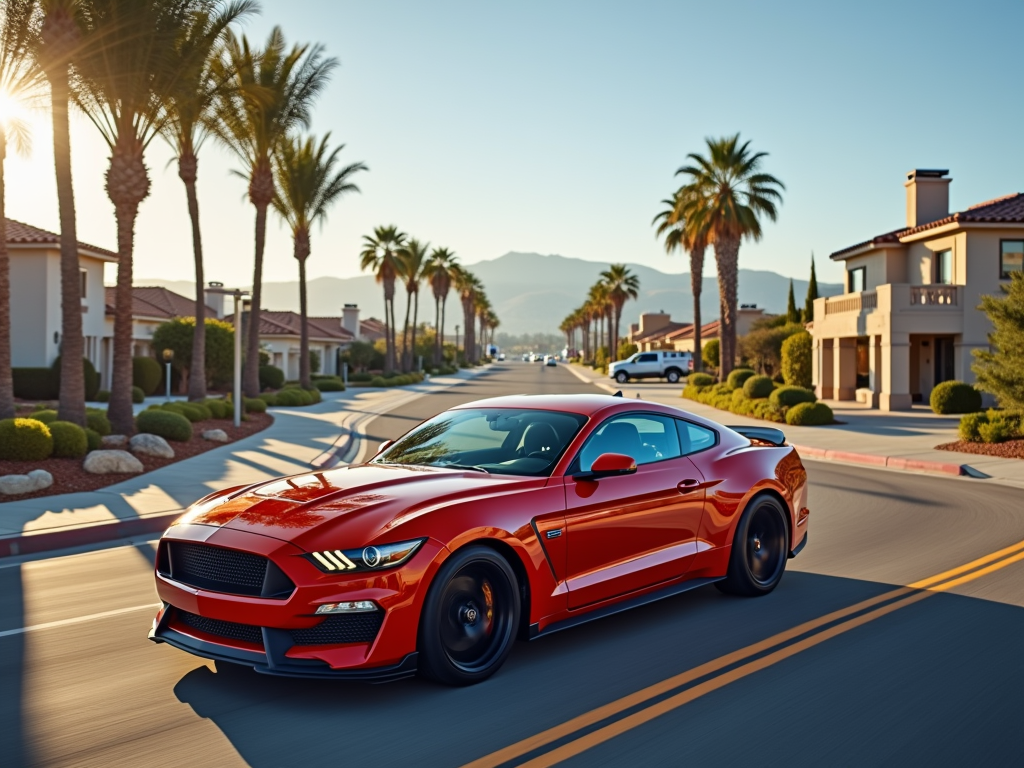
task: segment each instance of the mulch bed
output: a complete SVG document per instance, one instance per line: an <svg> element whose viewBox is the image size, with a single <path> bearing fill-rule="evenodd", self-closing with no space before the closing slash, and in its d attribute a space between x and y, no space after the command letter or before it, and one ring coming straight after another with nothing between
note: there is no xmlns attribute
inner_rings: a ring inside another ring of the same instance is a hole
<svg viewBox="0 0 1024 768"><path fill-rule="evenodd" d="M935 446L937 450L949 451L1006 458L1024 459L1024 439L1017 439L995 444L958 441Z"/></svg>
<svg viewBox="0 0 1024 768"><path fill-rule="evenodd" d="M82 467L84 459L51 458L38 462L0 461L0 475L23 474L36 469L44 469L52 474L54 481L50 487L33 493L15 496L0 495L0 503L29 499L66 493L96 490L140 475L136 474L111 474L99 475L86 472ZM175 459L163 459L147 456L137 456L147 472L172 464L249 436L266 428L274 421L270 414L251 413L236 429L231 420L215 419L193 423L193 437L188 443L168 441L175 452ZM201 436L202 432L210 429L223 429L231 439L226 444L205 440Z"/></svg>

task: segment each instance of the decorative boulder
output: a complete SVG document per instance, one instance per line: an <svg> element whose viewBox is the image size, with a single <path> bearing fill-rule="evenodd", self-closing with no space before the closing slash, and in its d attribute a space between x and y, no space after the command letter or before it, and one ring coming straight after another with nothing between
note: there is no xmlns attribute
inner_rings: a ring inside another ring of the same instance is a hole
<svg viewBox="0 0 1024 768"><path fill-rule="evenodd" d="M47 471L39 469L23 475L12 475L0 476L0 494L7 495L17 495L30 493L50 487L53 483L52 475Z"/></svg>
<svg viewBox="0 0 1024 768"><path fill-rule="evenodd" d="M141 433L133 436L129 442L129 449L133 454L150 456L158 458L169 459L174 458L175 453L164 438L157 435L146 433Z"/></svg>
<svg viewBox="0 0 1024 768"><path fill-rule="evenodd" d="M117 450L99 450L91 452L87 455L83 464L85 471L95 474L132 474L144 472L144 468L140 460L127 451Z"/></svg>
<svg viewBox="0 0 1024 768"><path fill-rule="evenodd" d="M209 441L218 442L229 442L229 437L225 431L221 429L213 429L211 430L207 430L202 433L202 438Z"/></svg>
<svg viewBox="0 0 1024 768"><path fill-rule="evenodd" d="M127 445L128 441L127 436L118 434L119 435L107 435L102 437L101 444L104 449L117 449L122 448Z"/></svg>

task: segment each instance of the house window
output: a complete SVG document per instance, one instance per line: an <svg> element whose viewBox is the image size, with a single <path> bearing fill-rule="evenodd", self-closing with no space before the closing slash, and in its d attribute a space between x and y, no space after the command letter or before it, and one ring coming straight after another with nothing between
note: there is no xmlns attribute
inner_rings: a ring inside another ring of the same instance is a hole
<svg viewBox="0 0 1024 768"><path fill-rule="evenodd" d="M939 284L944 284L948 285L953 283L952 264L952 251L948 249L935 253L935 282Z"/></svg>
<svg viewBox="0 0 1024 768"><path fill-rule="evenodd" d="M81 296L82 300L87 298L87 294L88 274L86 270L80 270L80 288Z"/></svg>
<svg viewBox="0 0 1024 768"><path fill-rule="evenodd" d="M1017 272L1024 271L1024 240L1004 240L1000 242L1001 251L1000 258L1000 277L1003 279L1009 279L1012 272L1017 271Z"/></svg>
<svg viewBox="0 0 1024 768"><path fill-rule="evenodd" d="M847 293L858 293L865 290L866 267L860 267L848 271L848 280Z"/></svg>

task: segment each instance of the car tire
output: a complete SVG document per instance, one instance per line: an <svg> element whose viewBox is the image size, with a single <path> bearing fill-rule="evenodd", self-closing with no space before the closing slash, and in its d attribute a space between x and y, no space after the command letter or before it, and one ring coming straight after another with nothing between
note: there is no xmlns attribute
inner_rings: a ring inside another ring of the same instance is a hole
<svg viewBox="0 0 1024 768"><path fill-rule="evenodd" d="M629 376L625 372L621 371L616 373L615 379L618 383L623 384L627 383L629 380Z"/></svg>
<svg viewBox="0 0 1024 768"><path fill-rule="evenodd" d="M738 522L733 539L727 576L724 580L714 583L718 589L727 594L752 597L766 595L775 589L784 573L789 550L789 529L788 516L782 504L772 496L763 495L755 497L749 504Z"/></svg>
<svg viewBox="0 0 1024 768"><path fill-rule="evenodd" d="M481 682L497 672L510 652L518 630L521 605L517 579L508 562L491 548L475 544L457 551L441 566L429 589L421 617L418 642L418 669L424 677L445 685L464 686Z"/></svg>
<svg viewBox="0 0 1024 768"><path fill-rule="evenodd" d="M676 369L671 369L666 372L666 378L668 382L673 384L678 383L681 378L681 372Z"/></svg>

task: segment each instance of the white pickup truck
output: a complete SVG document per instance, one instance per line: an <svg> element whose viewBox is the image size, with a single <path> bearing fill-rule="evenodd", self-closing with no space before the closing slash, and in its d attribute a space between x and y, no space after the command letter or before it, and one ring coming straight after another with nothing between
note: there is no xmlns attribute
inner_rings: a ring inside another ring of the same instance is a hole
<svg viewBox="0 0 1024 768"><path fill-rule="evenodd" d="M692 367L692 355L688 352L658 350L660 351L640 352L626 360L613 362L609 366L609 376L621 384L627 382L631 379L662 378L671 383L675 383L688 374Z"/></svg>

